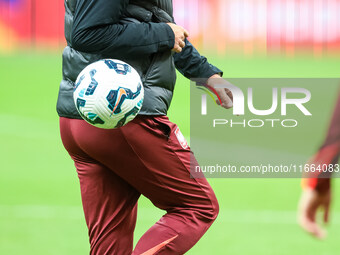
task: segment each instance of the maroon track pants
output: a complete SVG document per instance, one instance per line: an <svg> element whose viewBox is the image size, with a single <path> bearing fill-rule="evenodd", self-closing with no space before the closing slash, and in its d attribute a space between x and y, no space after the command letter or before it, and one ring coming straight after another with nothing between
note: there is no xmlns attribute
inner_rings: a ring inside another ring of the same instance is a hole
<svg viewBox="0 0 340 255"><path fill-rule="evenodd" d="M204 234L218 215L218 203L213 191L205 178L198 179L190 178L190 164L193 168L197 163L191 151L180 143L176 135L178 127L169 121L166 116L137 116L134 120L121 128L110 130L99 129L88 124L83 120L60 118L60 127L62 140L65 147L74 161L80 182L82 200L85 217L89 232L89 236L92 255L133 254L182 254L189 250ZM166 211L166 214L143 235L133 251L133 234L136 221L137 203L140 193L144 195L157 207Z"/></svg>

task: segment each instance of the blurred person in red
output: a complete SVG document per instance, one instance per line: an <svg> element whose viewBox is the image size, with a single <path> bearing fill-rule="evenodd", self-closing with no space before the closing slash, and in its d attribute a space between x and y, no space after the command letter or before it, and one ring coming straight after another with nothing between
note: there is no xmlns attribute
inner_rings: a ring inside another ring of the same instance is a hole
<svg viewBox="0 0 340 255"><path fill-rule="evenodd" d="M306 165L307 168L313 168L317 171L306 173L306 177L302 181L303 191L300 199L298 213L298 220L301 227L309 233L318 238L322 239L326 237L326 232L317 221L317 212L321 209L323 209L323 221L328 224L329 218L329 213L332 197L331 176L333 172L339 172L339 166L338 162L340 154L340 90L328 131L323 144L314 156L309 161Z"/></svg>

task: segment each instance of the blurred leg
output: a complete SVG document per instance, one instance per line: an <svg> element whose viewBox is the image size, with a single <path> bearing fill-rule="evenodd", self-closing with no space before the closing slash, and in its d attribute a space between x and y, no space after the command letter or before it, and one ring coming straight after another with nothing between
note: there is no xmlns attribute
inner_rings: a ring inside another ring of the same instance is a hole
<svg viewBox="0 0 340 255"><path fill-rule="evenodd" d="M330 145L337 144L338 144L340 151L340 90L339 93L338 97L332 117L329 127L326 137L325 141L322 147L326 147Z"/></svg>
<svg viewBox="0 0 340 255"><path fill-rule="evenodd" d="M337 163L339 159L340 153L340 90L339 95L334 109L332 117L325 140L322 146L309 162L309 164L313 164L318 167L318 166L323 167L323 165L333 165ZM320 193L324 193L328 191L330 187L330 179L332 171L320 173L320 172L311 173L308 175L309 179L304 180L302 184L303 186L307 186L318 191Z"/></svg>

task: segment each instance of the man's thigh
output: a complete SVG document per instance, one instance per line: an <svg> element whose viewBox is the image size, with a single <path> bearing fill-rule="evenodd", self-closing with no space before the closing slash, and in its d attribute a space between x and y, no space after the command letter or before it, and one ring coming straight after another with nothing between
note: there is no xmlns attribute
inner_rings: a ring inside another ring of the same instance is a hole
<svg viewBox="0 0 340 255"><path fill-rule="evenodd" d="M83 149L76 141L72 132L77 129L76 134L83 137L85 141L87 136L95 135L96 130L89 132L88 128L83 126L83 121L77 120L63 119L61 122L61 133L64 144L75 164L79 178L83 208L87 225L89 230L89 236L91 248L91 254L131 254L133 246L133 232L135 227L137 210L137 203L140 193L124 180L107 167L86 153ZM101 146L100 141L91 146Z"/></svg>
<svg viewBox="0 0 340 255"><path fill-rule="evenodd" d="M190 173L190 167L198 165L190 149L180 137L177 125L170 122L166 116L149 117L147 116L138 116L133 120L122 128L111 130L105 130L96 128L84 122L83 132L78 132L75 136L76 143L90 156L107 167L141 193L147 197L158 207L165 210L172 209L176 207L201 208L205 205L210 208L213 200L217 200L208 182L203 178L191 178Z"/></svg>
<svg viewBox="0 0 340 255"><path fill-rule="evenodd" d="M121 130L129 146L133 151L138 162L139 167L134 169L132 161L126 164L125 172L135 172L138 177L131 180L133 186L150 199L157 207L167 210L175 208L201 208L205 205L211 208L212 200L217 200L206 178L193 178L190 173L190 169L199 165L176 124L170 122L166 116L159 116L150 118L138 119L126 128Z"/></svg>

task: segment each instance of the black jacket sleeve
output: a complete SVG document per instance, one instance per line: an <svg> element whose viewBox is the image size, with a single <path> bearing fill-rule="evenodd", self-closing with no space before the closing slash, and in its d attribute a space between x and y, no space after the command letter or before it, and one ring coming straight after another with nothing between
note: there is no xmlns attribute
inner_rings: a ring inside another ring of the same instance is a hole
<svg viewBox="0 0 340 255"><path fill-rule="evenodd" d="M129 1L127 0L78 0L75 12L71 38L71 43L73 48L80 51L92 53L101 53L109 57L117 57L121 56L128 57L134 57L142 55L147 55L158 52L172 49L174 44L174 34L170 27L164 23L139 23L119 24L122 12L124 11Z"/></svg>
<svg viewBox="0 0 340 255"><path fill-rule="evenodd" d="M186 39L185 41L186 45L183 49L182 52L174 54L174 59L177 70L189 79L196 78L201 78L206 79L210 78L213 74L223 74L223 72L219 69L208 62L206 57L200 55L196 48Z"/></svg>

